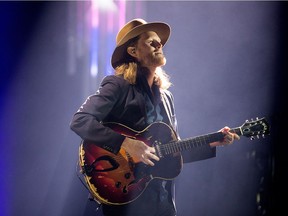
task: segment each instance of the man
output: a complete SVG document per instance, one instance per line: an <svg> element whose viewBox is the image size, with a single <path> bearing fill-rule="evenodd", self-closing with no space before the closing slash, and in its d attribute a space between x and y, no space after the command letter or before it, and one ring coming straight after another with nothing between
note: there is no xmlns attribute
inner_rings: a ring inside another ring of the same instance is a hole
<svg viewBox="0 0 288 216"><path fill-rule="evenodd" d="M141 19L134 19L127 23L119 32L116 39L117 44L111 59L111 63L115 71L115 75L108 76L104 78L98 91L93 95L89 96L85 102L75 114L71 123L71 129L79 135L82 139L91 141L100 148L116 155L119 154L120 149L124 150L134 160L151 167L155 166L163 160L155 146L148 145L143 140L124 135L108 127L104 122L116 122L137 131L143 131L152 124L156 122L163 122L175 130L175 135L174 139L178 139L177 124L174 109L173 96L168 90L170 83L169 78L165 72L160 68L167 62L162 49L166 43L170 35L170 27L166 23L158 22L148 23ZM137 198L131 202L120 205L115 205L104 202L102 206L103 214L109 216L157 216L172 216L176 215L176 211L173 199L173 179L167 178L154 178ZM195 149L195 151L185 152L184 162L189 162L214 157L216 152L215 147L231 144L235 139L239 139L239 135L229 132L230 128L225 127L220 130L223 134L223 139ZM174 156L182 162L182 156L175 152L170 159L173 160ZM169 166L169 169L177 169L178 167Z"/></svg>

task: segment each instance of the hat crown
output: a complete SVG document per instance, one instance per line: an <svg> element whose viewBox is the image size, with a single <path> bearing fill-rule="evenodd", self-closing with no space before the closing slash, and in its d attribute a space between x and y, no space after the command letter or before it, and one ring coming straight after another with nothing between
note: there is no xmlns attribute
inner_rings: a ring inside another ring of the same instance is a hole
<svg viewBox="0 0 288 216"><path fill-rule="evenodd" d="M141 19L134 19L129 22L123 27L122 28L118 33L116 38L116 42L118 46L119 45L121 41L125 36L128 33L133 29L137 27L138 26L145 24L147 24L147 22L145 20Z"/></svg>

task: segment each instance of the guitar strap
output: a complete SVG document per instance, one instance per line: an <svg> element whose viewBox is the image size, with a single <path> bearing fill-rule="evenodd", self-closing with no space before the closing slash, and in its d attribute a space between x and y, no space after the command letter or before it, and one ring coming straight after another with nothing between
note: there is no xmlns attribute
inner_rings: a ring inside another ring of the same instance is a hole
<svg viewBox="0 0 288 216"><path fill-rule="evenodd" d="M164 107L169 120L169 122L170 124L177 133L178 134L177 126L177 122L175 114L174 103L172 94L166 90L162 90L161 93L161 95Z"/></svg>
<svg viewBox="0 0 288 216"><path fill-rule="evenodd" d="M175 113L173 97L171 93L166 90L162 90L161 93L161 95L164 107L169 120L170 125L171 125L176 132L179 140L180 138L178 132L177 126L177 122ZM175 211L177 211L176 209L175 198L176 194L175 189L175 183L171 182L168 182L169 186L167 186L171 188L171 197L172 203L175 209Z"/></svg>

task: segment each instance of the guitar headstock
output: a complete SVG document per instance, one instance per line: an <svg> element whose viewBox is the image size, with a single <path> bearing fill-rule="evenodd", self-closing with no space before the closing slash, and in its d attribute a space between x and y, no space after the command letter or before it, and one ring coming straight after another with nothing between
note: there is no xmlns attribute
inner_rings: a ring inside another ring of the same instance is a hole
<svg viewBox="0 0 288 216"><path fill-rule="evenodd" d="M245 122L240 128L243 136L249 137L254 140L255 136L258 138L259 138L260 134L263 138L266 134L267 136L270 132L270 127L266 119L264 117L259 119L248 121L247 119Z"/></svg>

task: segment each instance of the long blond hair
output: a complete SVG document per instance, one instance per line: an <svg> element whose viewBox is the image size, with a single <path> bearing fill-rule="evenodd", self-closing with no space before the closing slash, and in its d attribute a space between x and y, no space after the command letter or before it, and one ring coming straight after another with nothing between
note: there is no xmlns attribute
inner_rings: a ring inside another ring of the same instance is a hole
<svg viewBox="0 0 288 216"><path fill-rule="evenodd" d="M138 64L135 62L130 62L128 63L124 63L120 65L115 68L115 75L121 76L131 84L135 85L136 83L136 79L138 67ZM154 79L154 83L162 89L168 89L171 85L170 78L168 74L161 68L163 67L158 67L156 70Z"/></svg>

